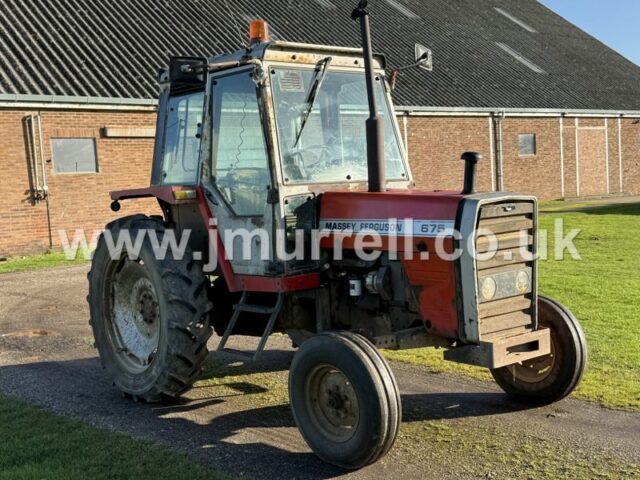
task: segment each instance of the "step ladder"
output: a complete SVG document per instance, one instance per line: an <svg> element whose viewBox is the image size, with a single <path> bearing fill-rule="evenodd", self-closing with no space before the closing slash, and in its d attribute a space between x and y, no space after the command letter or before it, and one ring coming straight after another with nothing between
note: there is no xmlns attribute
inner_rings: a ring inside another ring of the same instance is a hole
<svg viewBox="0 0 640 480"><path fill-rule="evenodd" d="M254 361L258 360L264 350L268 338L272 332L284 302L284 294L279 292L274 307L266 306L247 303L249 292L244 291L238 303L234 305L234 312L228 324L217 348L219 352L225 351L249 357ZM240 314L244 312L270 316L259 342L256 350L252 355L233 349L229 349L225 348L228 340L234 329Z"/></svg>

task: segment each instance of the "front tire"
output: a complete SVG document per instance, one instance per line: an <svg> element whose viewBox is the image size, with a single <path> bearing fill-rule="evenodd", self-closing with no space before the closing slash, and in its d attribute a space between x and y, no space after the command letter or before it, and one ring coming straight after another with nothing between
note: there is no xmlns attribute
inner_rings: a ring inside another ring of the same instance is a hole
<svg viewBox="0 0 640 480"><path fill-rule="evenodd" d="M316 455L326 462L348 469L357 469L373 463L386 454L392 446L398 433L401 416L401 405L398 387L387 362L369 341L360 335L347 332L327 332L315 336L304 342L294 357L289 374L289 393L293 416L304 439Z"/></svg>
<svg viewBox="0 0 640 480"><path fill-rule="evenodd" d="M182 259L174 258L174 252L168 249L163 260L157 257L148 236L155 234L160 245L166 232L163 221L141 215L135 215L117 220L107 225L106 232L100 237L89 274L89 288L90 320L101 362L112 378L117 388L136 399L157 403L165 397L176 397L190 388L198 378L208 353L207 342L212 333L209 318L210 305L206 291L207 280L188 247ZM128 234L134 244L139 235L145 236L138 252L128 251L126 246L117 253L109 250ZM113 242L107 242L105 235L109 235Z"/></svg>
<svg viewBox="0 0 640 480"><path fill-rule="evenodd" d="M586 368L587 358L587 344L582 328L573 314L563 306L550 298L539 296L538 301L538 318L540 327L550 329L551 337L551 354L518 364L491 370L492 375L498 384L509 396L518 401L541 405L553 403L569 395L579 384Z"/></svg>

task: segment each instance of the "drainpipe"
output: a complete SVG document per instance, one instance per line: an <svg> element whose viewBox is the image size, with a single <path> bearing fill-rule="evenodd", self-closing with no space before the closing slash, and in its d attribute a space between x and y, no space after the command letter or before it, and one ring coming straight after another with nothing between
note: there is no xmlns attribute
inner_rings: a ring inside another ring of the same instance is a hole
<svg viewBox="0 0 640 480"><path fill-rule="evenodd" d="M619 180L619 193L623 193L623 159L622 144L623 146L622 137L622 116L619 116L617 120L618 128L618 158Z"/></svg>
<svg viewBox="0 0 640 480"><path fill-rule="evenodd" d="M560 126L560 175L561 193L561 197L565 199L565 189L564 168L565 164L564 155L564 115L561 115L559 120Z"/></svg>
<svg viewBox="0 0 640 480"><path fill-rule="evenodd" d="M33 169L35 180L34 190L34 194L33 198L37 204L41 199L41 187L39 174L38 159L36 149L36 142L35 119L35 115L31 114L28 118L29 118L29 131L31 143L31 157Z"/></svg>
<svg viewBox="0 0 640 480"><path fill-rule="evenodd" d="M610 168L609 161L610 163L609 146L609 137L608 118L604 118L605 134L605 158L606 164L605 162L606 180L606 193L610 195Z"/></svg>
<svg viewBox="0 0 640 480"><path fill-rule="evenodd" d="M407 157L407 161L409 161L409 154L408 133L408 112L403 113L403 125L404 135L405 149L405 153Z"/></svg>
<svg viewBox="0 0 640 480"><path fill-rule="evenodd" d="M503 166L503 136L502 125L505 114L505 111L496 113L494 117L495 121L495 131L496 139L495 144L496 152L495 150L496 166L496 183L497 191L504 191Z"/></svg>
<svg viewBox="0 0 640 480"><path fill-rule="evenodd" d="M577 116L574 120L575 130L575 148L576 158L575 162L576 172L576 196L580 198L580 158L579 147L580 149L579 142L579 119Z"/></svg>
<svg viewBox="0 0 640 480"><path fill-rule="evenodd" d="M42 171L42 181L41 192L39 195L40 198L45 200L48 232L48 239L49 249L53 249L53 243L52 228L50 208L49 197L49 192L46 173L46 165L44 151L44 146L42 130L42 115L40 110L37 115L38 125L39 158ZM37 165L38 160L35 157L35 151L34 153L34 160Z"/></svg>
<svg viewBox="0 0 640 480"><path fill-rule="evenodd" d="M38 130L39 148L40 160L42 171L42 185L43 195L46 200L48 197L48 188L46 172L46 166L45 162L44 149L42 129L42 116L41 112L38 112Z"/></svg>
<svg viewBox="0 0 640 480"><path fill-rule="evenodd" d="M494 125L494 113L490 113L488 118L489 134L489 140L490 160L489 162L490 166L491 188L492 192L496 191L496 176L495 171L496 153Z"/></svg>

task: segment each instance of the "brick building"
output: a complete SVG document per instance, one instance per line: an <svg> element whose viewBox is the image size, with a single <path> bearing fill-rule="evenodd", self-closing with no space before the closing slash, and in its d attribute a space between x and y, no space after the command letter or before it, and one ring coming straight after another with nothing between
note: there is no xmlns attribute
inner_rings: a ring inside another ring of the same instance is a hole
<svg viewBox="0 0 640 480"><path fill-rule="evenodd" d="M244 26L254 17L269 19L274 37L298 42L358 46L358 30L348 16L356 0L312 0L297 3L272 0L230 1L233 17L223 2L211 0L135 0L42 2L37 0L3 0L0 12L0 192L5 203L0 215L0 256L42 251L60 246L59 230L99 229L115 215L109 209L108 191L148 184L155 124L155 72L173 55L211 55L237 49L244 36ZM411 70L402 74L393 95L418 188L455 189L461 186L463 166L459 153L477 149L485 155L478 174L482 190L508 190L533 193L544 199L640 192L640 68L533 0L381 0L372 2L375 48L387 55L390 66L412 63L414 44L423 44L434 50L434 71ZM153 203L125 202L119 214L156 208Z"/></svg>

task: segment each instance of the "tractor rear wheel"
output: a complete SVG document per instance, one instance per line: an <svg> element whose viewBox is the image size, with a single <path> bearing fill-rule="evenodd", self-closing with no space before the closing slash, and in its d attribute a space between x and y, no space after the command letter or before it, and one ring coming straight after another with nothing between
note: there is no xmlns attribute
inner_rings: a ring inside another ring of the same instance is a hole
<svg viewBox="0 0 640 480"><path fill-rule="evenodd" d="M155 254L148 234L155 234L160 246L166 230L162 221L142 215L135 215L117 220L107 225L106 232L100 237L89 274L89 288L90 320L101 361L119 389L134 398L152 402L160 401L165 396L176 397L191 387L198 378L208 353L207 342L212 333L209 320L210 305L206 291L207 280L200 265L192 259L192 253L188 248L182 259L174 258L174 252L168 249L163 260ZM130 235L132 242L115 252L113 246L121 242L125 235ZM145 236L138 251L128 251L140 234ZM104 236L109 236L113 241L107 241Z"/></svg>
<svg viewBox="0 0 640 480"><path fill-rule="evenodd" d="M401 405L398 387L388 364L373 345L361 335L345 332L327 332L315 336L304 342L294 357L289 376L289 393L293 416L304 439L317 456L329 463L348 469L357 469L373 463L386 454L393 444L397 435L401 419Z"/></svg>
<svg viewBox="0 0 640 480"><path fill-rule="evenodd" d="M587 346L583 331L578 321L570 311L560 304L549 298L540 296L538 300L538 318L540 327L550 329L551 339L551 354L518 364L491 370L492 375L500 387L515 400L540 405L553 403L569 395L578 385L585 371L587 360Z"/></svg>

